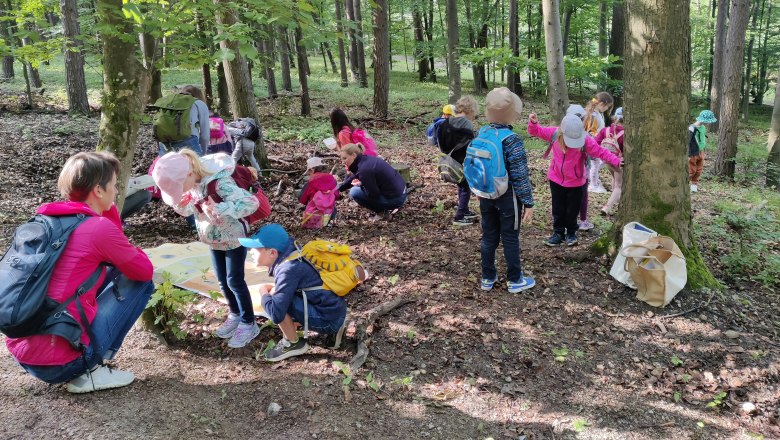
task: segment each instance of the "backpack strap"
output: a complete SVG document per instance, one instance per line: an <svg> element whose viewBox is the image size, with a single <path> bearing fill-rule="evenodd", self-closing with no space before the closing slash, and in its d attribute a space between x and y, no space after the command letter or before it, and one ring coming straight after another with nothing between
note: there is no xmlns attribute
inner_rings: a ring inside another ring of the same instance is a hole
<svg viewBox="0 0 780 440"><path fill-rule="evenodd" d="M547 159L553 147L553 144L557 141L559 133L558 129L556 129L553 134L550 141L549 140L548 146L543 156L544 159Z"/></svg>
<svg viewBox="0 0 780 440"><path fill-rule="evenodd" d="M106 264L101 262L96 269L87 280L84 281L69 298L58 305L50 314L50 319L54 318L54 323L47 327L46 334L50 334L59 336L65 339L78 350L82 351L87 348L80 344L76 345L75 341L71 340L72 333L67 329L68 325L57 321L63 313L67 313L66 309L69 304L75 301L81 322L81 327L88 335L91 342L97 341L91 325L86 315L83 307L80 301L76 301L84 294L92 289L96 284L102 274ZM102 366L102 358L98 361Z"/></svg>

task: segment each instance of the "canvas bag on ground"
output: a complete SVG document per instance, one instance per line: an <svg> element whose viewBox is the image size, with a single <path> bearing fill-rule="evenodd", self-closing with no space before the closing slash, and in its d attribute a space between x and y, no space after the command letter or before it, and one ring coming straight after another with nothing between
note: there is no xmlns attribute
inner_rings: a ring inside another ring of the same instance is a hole
<svg viewBox="0 0 780 440"><path fill-rule="evenodd" d="M626 257L625 268L630 274L637 287L637 298L653 306L662 307L668 304L687 282L686 260L676 243L670 237L658 236L641 242L627 246L620 251Z"/></svg>
<svg viewBox="0 0 780 440"><path fill-rule="evenodd" d="M658 235L655 231L637 222L629 222L623 228L621 251L627 246L636 243L641 242ZM626 258L619 251L610 270L611 276L621 283L631 288L636 290L636 286L631 279L630 275L625 269L625 264Z"/></svg>

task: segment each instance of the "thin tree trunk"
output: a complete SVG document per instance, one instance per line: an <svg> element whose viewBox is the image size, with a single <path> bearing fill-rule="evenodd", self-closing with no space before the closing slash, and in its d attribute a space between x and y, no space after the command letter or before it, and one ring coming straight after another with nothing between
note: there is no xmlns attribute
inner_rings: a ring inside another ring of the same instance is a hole
<svg viewBox="0 0 780 440"><path fill-rule="evenodd" d="M429 65L424 49L423 51L424 39L422 20L422 15L419 9L419 3L413 6L413 17L415 40L415 58L418 64L418 69L419 81L423 82L428 79L428 69Z"/></svg>
<svg viewBox="0 0 780 440"><path fill-rule="evenodd" d="M373 13L374 45L373 57L374 69L374 86L373 109L374 116L382 119L387 118L388 113L389 91L389 76L390 72L389 63L390 54L389 45L390 40L389 31L388 0L374 0Z"/></svg>
<svg viewBox="0 0 780 440"><path fill-rule="evenodd" d="M204 86L203 91L206 99L206 103L209 108L214 108L213 85L211 72L209 63L204 63L201 67L201 74L203 86Z"/></svg>
<svg viewBox="0 0 780 440"><path fill-rule="evenodd" d="M625 7L623 2L613 2L612 15L612 25L610 37L609 48L610 54L620 58L614 63L615 67L610 67L607 71L608 77L614 81L622 81L623 77L624 38L625 32ZM622 88L612 88L610 91L614 97L615 103L615 107L622 106L623 97Z"/></svg>
<svg viewBox="0 0 780 440"><path fill-rule="evenodd" d="M102 112L99 129L98 151L109 151L117 157L121 164L121 171L117 177L117 184L119 191L117 202L119 211L121 211L126 190L126 184L131 173L139 127L146 99L148 73L135 56L138 45L137 40L122 38L123 35L133 35L132 21L126 19L122 13L122 0L97 0L97 11L102 25L115 30L117 33L105 33L100 36L103 42L103 70L104 74L102 104Z"/></svg>
<svg viewBox="0 0 780 440"><path fill-rule="evenodd" d="M755 104L759 105L763 104L764 95L769 87L769 83L767 74L768 68L769 51L767 45L770 32L770 26L772 14L772 0L769 0L769 3L766 14L767 18L766 27L764 31L764 37L759 65L759 69L758 78L759 76L758 90L754 102Z"/></svg>
<svg viewBox="0 0 780 440"><path fill-rule="evenodd" d="M731 7L729 28L723 56L725 63L722 74L722 86L723 92L721 101L718 134L718 150L714 170L717 175L731 179L734 177L739 115L740 91L744 50L745 34L749 19L750 5L750 0L732 0Z"/></svg>
<svg viewBox="0 0 780 440"><path fill-rule="evenodd" d="M149 74L149 81L147 81L149 87L146 93L148 104L152 104L162 97L161 72L155 67L158 49L158 40L149 34L142 33L138 35L142 52L142 64L144 68Z"/></svg>
<svg viewBox="0 0 780 440"><path fill-rule="evenodd" d="M461 71L459 55L459 39L457 0L446 0L447 32L448 59L449 71L449 79L448 102L454 104L461 96Z"/></svg>
<svg viewBox="0 0 780 440"><path fill-rule="evenodd" d="M90 109L88 100L87 89L84 72L84 58L82 50L83 44L80 39L80 29L78 19L76 0L60 0L60 7L63 23L63 34L66 39L64 54L65 63L66 89L68 99L69 111L75 113L88 114Z"/></svg>
<svg viewBox="0 0 780 440"><path fill-rule="evenodd" d="M465 15L467 24L469 44L469 47L476 48L476 42L474 28L472 24L471 0L464 0L465 10ZM474 92L477 94L483 94L482 83L479 74L480 73L478 68L477 63L471 63L472 73L474 84Z"/></svg>
<svg viewBox="0 0 780 440"><path fill-rule="evenodd" d="M544 20L546 54L548 75L549 81L548 90L550 113L553 120L553 125L557 125L564 116L569 103L567 88L565 77L561 36L559 6L559 0L542 0Z"/></svg>
<svg viewBox="0 0 780 440"><path fill-rule="evenodd" d="M25 63L32 88L42 88L42 83L38 69L33 67L30 63ZM28 37L24 37L26 38L22 38L22 45L25 46L32 44L32 40Z"/></svg>
<svg viewBox="0 0 780 440"><path fill-rule="evenodd" d="M767 148L768 152L766 178L766 185L780 190L780 81L775 90L775 97ZM780 78L780 69L778 69L778 78Z"/></svg>
<svg viewBox="0 0 780 440"><path fill-rule="evenodd" d="M348 80L345 55L343 21L341 0L335 0L335 8L337 27L337 34L338 41L337 41L339 57L339 63L341 78L341 87L348 87Z"/></svg>
<svg viewBox="0 0 780 440"><path fill-rule="evenodd" d="M728 0L720 0L715 27L716 31L714 48L713 65L713 71L710 91L710 109L715 114L718 121L710 127L717 132L720 121L721 102L723 91L722 82L724 65L724 54L727 49L726 44L726 39L728 32L727 23L730 5Z"/></svg>
<svg viewBox="0 0 780 440"><path fill-rule="evenodd" d="M336 72L337 74L337 69L333 55L328 42L323 42L324 49L326 53L331 66L331 72L335 74ZM326 65L327 67L327 62Z"/></svg>
<svg viewBox="0 0 780 440"><path fill-rule="evenodd" d="M703 262L696 243L692 225L692 214L686 166L686 149L680 146L687 144L690 86L690 2L675 0L626 0L626 45L631 44L632 49L626 51L625 65L625 163L622 197L611 236L617 238L624 223L637 220L662 234L673 238L686 256L688 283L691 288L714 287L718 285Z"/></svg>
<svg viewBox="0 0 780 440"><path fill-rule="evenodd" d="M347 20L349 23L347 30L350 45L349 50L350 72L352 81L358 83L360 74L358 62L358 52L356 26L354 15L354 9L353 0L345 0L345 12Z"/></svg>
<svg viewBox="0 0 780 440"><path fill-rule="evenodd" d="M713 66L715 33L718 31L714 30L712 35L709 41L709 54L708 75L706 81L706 85L704 89L707 91L707 97L711 96L712 89ZM713 27L715 24L716 12L717 4L717 0L711 0L711 17L713 20Z"/></svg>
<svg viewBox="0 0 780 440"><path fill-rule="evenodd" d="M308 76L305 69L308 63L306 59L306 52L305 48L302 44L302 31L299 23L295 29L295 39L297 58L299 82L301 87L301 116L311 116L311 109L308 84Z"/></svg>
<svg viewBox="0 0 780 440"><path fill-rule="evenodd" d="M436 1L438 15L440 20L440 25L442 33L442 39L447 42L447 35L448 29L445 27L442 15L441 6L441 1ZM449 77L450 72L449 55L445 55L445 72Z"/></svg>
<svg viewBox="0 0 780 440"><path fill-rule="evenodd" d="M362 88L367 88L368 86L367 74L365 62L365 51L363 41L364 37L362 23L361 0L353 0L354 18L356 26L357 46L357 64L359 71L359 86Z"/></svg>
<svg viewBox="0 0 780 440"><path fill-rule="evenodd" d="M746 123L749 119L749 107L751 86L751 82L753 58L753 51L757 24L758 8L759 4L758 0L755 0L752 12L752 19L751 32L747 50L747 59L745 67L745 74L743 78L743 92L741 105L742 109L742 118Z"/></svg>
<svg viewBox="0 0 780 440"><path fill-rule="evenodd" d="M570 6L565 9L564 20L564 26L562 40L563 55L565 56L568 55L568 46L571 24L571 20L573 15L575 11L575 8Z"/></svg>
<svg viewBox="0 0 780 440"><path fill-rule="evenodd" d="M15 47L11 22L3 20L4 21L0 21L0 36L8 48L11 52ZM14 57L11 55L6 55L2 57L2 78L7 79L15 78L14 65ZM11 10L10 2L7 6L5 1L0 0L0 16L5 16L7 11Z"/></svg>
<svg viewBox="0 0 780 440"><path fill-rule="evenodd" d="M217 74L218 82L217 89L219 105L219 114L224 118L228 118L231 114L229 93L223 65L220 61L217 65Z"/></svg>
<svg viewBox="0 0 780 440"><path fill-rule="evenodd" d="M599 57L605 57L609 54L608 51L608 42L609 42L607 30L608 2L605 0L601 0L599 4L599 40L598 51Z"/></svg>
<svg viewBox="0 0 780 440"><path fill-rule="evenodd" d="M515 60L519 60L518 11L518 0L510 0L509 25L509 43L512 54ZM519 96L522 96L522 85L520 79L520 73L518 63L519 62L515 61L508 66L507 86L511 91Z"/></svg>
<svg viewBox="0 0 780 440"><path fill-rule="evenodd" d="M264 25L265 38L261 40L261 44L263 55L263 66L267 83L267 89L269 97L275 99L278 95L274 67L274 40L273 42L274 29L272 25Z"/></svg>
<svg viewBox="0 0 780 440"><path fill-rule="evenodd" d="M279 55L281 67L282 81L282 89L289 92L292 91L290 56L286 28L282 26L277 26L277 40L279 44Z"/></svg>
<svg viewBox="0 0 780 440"><path fill-rule="evenodd" d="M430 67L429 74L429 80L434 83L437 81L433 45L433 0L430 0L428 6L427 10L423 17L424 31L428 41L428 48L427 53Z"/></svg>
<svg viewBox="0 0 780 440"><path fill-rule="evenodd" d="M34 108L34 103L32 95L32 90L30 76L29 74L30 70L27 62L23 62L22 66L23 70L23 74L25 82L25 86L27 103L27 108L30 109Z"/></svg>

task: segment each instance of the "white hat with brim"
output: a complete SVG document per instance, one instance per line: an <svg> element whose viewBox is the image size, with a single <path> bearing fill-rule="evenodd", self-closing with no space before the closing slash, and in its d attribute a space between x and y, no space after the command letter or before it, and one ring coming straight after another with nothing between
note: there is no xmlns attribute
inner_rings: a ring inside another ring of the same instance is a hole
<svg viewBox="0 0 780 440"><path fill-rule="evenodd" d="M582 106L578 104L570 104L566 111L566 115L573 114L577 116L581 119L585 118L586 112L586 111L583 106Z"/></svg>
<svg viewBox="0 0 780 440"><path fill-rule="evenodd" d="M152 174L153 179L160 190L162 199L167 205L172 206L178 204L181 200L184 192L183 187L184 182L190 170L190 164L188 159L183 155L177 152L170 152L161 157L155 162Z"/></svg>
<svg viewBox="0 0 780 440"><path fill-rule="evenodd" d="M573 114L569 114L563 118L560 127L561 133L567 148L581 149L584 146L587 134L585 130L581 119Z"/></svg>
<svg viewBox="0 0 780 440"><path fill-rule="evenodd" d="M320 166L325 165L321 158L317 156L313 157L310 157L307 161L307 171L316 167Z"/></svg>

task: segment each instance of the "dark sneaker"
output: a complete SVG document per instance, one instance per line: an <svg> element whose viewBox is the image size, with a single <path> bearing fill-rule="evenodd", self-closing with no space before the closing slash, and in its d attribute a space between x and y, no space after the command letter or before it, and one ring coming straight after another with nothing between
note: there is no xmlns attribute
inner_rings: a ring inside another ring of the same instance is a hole
<svg viewBox="0 0 780 440"><path fill-rule="evenodd" d="M474 220L478 218L479 217L478 214L471 212L465 213L463 218L467 220Z"/></svg>
<svg viewBox="0 0 780 440"><path fill-rule="evenodd" d="M521 281L515 282L507 282L508 289L509 293L518 293L524 290L530 289L535 286L535 280L531 277L522 277Z"/></svg>
<svg viewBox="0 0 780 440"><path fill-rule="evenodd" d="M578 240L576 234L568 234L566 238L566 245L569 246L574 246L578 244Z"/></svg>
<svg viewBox="0 0 780 440"><path fill-rule="evenodd" d="M546 245L551 247L560 245L564 243L564 237L560 234L555 233L549 237L545 242Z"/></svg>
<svg viewBox="0 0 780 440"><path fill-rule="evenodd" d="M283 338L277 343L275 347L264 354L264 359L269 362L276 362L298 355L304 354L310 350L310 347L305 339L299 337L298 341L294 343L289 342L287 339Z"/></svg>
<svg viewBox="0 0 780 440"><path fill-rule="evenodd" d="M350 322L346 317L342 325L339 329L338 332L333 335L328 335L326 342L326 346L331 349L336 349L340 348L341 343L344 336L347 328Z"/></svg>
<svg viewBox="0 0 780 440"><path fill-rule="evenodd" d="M494 285L497 281L497 276L495 279L491 280L484 278L482 278L481 283L481 289L485 291L488 291L492 289Z"/></svg>
<svg viewBox="0 0 780 440"><path fill-rule="evenodd" d="M459 227L464 226L469 226L474 224L471 220L467 219L464 216L464 218L453 220L452 224Z"/></svg>

